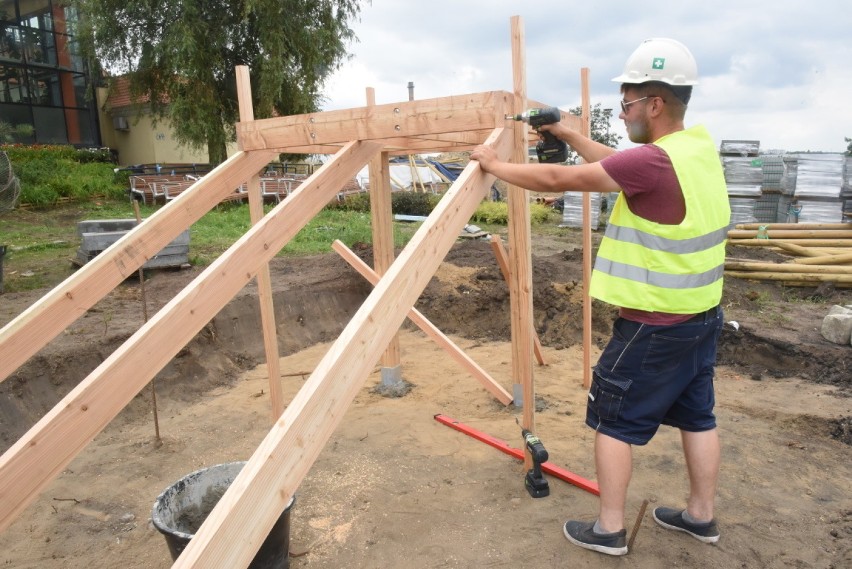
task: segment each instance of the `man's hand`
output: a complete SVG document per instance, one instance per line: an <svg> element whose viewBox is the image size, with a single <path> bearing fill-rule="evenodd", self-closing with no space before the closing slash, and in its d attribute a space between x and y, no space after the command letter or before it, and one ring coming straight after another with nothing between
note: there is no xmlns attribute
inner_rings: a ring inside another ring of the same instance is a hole
<svg viewBox="0 0 852 569"><path fill-rule="evenodd" d="M549 132L560 140L567 142L572 133L573 129L561 122L557 123L542 125L539 127L539 131L545 132Z"/></svg>
<svg viewBox="0 0 852 569"><path fill-rule="evenodd" d="M494 149L489 146L483 145L479 145L473 150L469 159L479 161L481 169L487 173L491 173L491 168L495 163L500 161Z"/></svg>

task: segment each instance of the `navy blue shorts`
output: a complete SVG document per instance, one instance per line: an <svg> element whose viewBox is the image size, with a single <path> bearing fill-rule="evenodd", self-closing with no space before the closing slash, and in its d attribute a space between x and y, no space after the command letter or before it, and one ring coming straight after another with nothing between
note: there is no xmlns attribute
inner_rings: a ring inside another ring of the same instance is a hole
<svg viewBox="0 0 852 569"><path fill-rule="evenodd" d="M613 335L594 368L593 379L588 398L586 423L597 431L629 444L644 445L652 438L662 423L687 431L700 432L716 428L716 422L713 410L715 402L713 383L717 343L723 323L723 311L718 306L684 323L670 326L654 326L618 318L613 325Z"/></svg>

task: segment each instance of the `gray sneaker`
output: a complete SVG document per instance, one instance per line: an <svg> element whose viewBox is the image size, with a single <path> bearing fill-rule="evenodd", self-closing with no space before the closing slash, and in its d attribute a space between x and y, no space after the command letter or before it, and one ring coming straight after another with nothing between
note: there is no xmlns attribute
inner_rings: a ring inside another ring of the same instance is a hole
<svg viewBox="0 0 852 569"><path fill-rule="evenodd" d="M707 543L715 543L720 539L720 534L715 519L709 522L697 524L689 523L683 519L682 515L685 510L678 510L670 508L658 507L653 512L653 516L656 522L663 527L668 529L685 532L702 542Z"/></svg>
<svg viewBox="0 0 852 569"><path fill-rule="evenodd" d="M569 541L574 544L587 549L610 555L619 556L627 554L628 550L626 543L626 530L622 529L621 531L612 533L600 534L594 532L594 528L595 522L567 521L564 525L563 530L564 534Z"/></svg>

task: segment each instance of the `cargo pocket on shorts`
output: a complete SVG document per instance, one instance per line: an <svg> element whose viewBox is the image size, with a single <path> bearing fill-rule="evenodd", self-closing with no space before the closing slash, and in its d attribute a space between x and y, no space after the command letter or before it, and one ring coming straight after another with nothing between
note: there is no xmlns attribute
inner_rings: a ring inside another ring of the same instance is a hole
<svg viewBox="0 0 852 569"><path fill-rule="evenodd" d="M597 416L602 421L616 421L619 417L621 406L632 381L628 379L604 379L596 373L593 373L593 381L588 396L588 406Z"/></svg>

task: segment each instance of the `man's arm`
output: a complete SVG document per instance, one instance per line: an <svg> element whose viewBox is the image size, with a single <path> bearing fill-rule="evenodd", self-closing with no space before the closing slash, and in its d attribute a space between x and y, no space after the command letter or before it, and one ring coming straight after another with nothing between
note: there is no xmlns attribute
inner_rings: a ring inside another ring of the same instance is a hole
<svg viewBox="0 0 852 569"><path fill-rule="evenodd" d="M483 170L513 185L537 192L561 193L566 191L597 192L611 192L620 191L619 187L599 163L566 166L553 164L517 164L500 161L492 148L488 146L480 145L471 154L470 159L478 161Z"/></svg>

